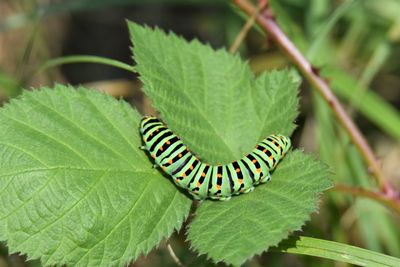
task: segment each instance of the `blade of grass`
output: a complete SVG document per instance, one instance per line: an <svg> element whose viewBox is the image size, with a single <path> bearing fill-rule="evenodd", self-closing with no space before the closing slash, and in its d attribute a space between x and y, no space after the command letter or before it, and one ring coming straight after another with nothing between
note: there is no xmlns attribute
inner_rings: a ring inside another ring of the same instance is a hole
<svg viewBox="0 0 400 267"><path fill-rule="evenodd" d="M102 64L107 65L115 67L131 72L135 72L135 70L133 66L127 64L120 61L102 57L97 56L85 55L70 55L72 56L67 56L56 58L49 60L46 62L41 66L39 68L36 72L40 72L50 68L65 64L83 63L87 63Z"/></svg>
<svg viewBox="0 0 400 267"><path fill-rule="evenodd" d="M306 57L311 61L313 61L318 54L321 48L323 43L326 39L328 35L339 19L345 15L353 6L354 0L348 0L344 2L337 8L336 8L334 12L330 17L327 22L323 25L322 26L316 35L315 34L316 37L309 47L308 52L307 50Z"/></svg>
<svg viewBox="0 0 400 267"><path fill-rule="evenodd" d="M382 266L400 266L400 259L369 250L341 243L308 237L301 236L299 237L293 237L283 241L275 251L280 251L295 254L299 254L319 257L362 266L373 266L377 267Z"/></svg>
<svg viewBox="0 0 400 267"><path fill-rule="evenodd" d="M378 95L371 90L362 90L365 92L360 100L353 102L356 108L366 117L385 132L400 141L400 115L398 111ZM351 102L354 97L354 92L358 86L358 82L348 74L340 70L333 68L325 68L321 73L323 76L331 78L331 84L337 94L349 102Z"/></svg>

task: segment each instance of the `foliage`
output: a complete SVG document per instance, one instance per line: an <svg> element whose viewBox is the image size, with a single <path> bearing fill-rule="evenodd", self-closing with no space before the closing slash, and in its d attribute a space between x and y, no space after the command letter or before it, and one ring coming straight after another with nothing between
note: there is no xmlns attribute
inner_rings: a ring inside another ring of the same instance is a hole
<svg viewBox="0 0 400 267"><path fill-rule="evenodd" d="M179 229L189 210L190 200L180 192L159 172L153 169L144 152L139 149L141 143L137 128L140 116L125 104L98 93L81 88L75 90L57 84L53 90L46 88L23 95L6 106L0 113L1 126L2 180L1 197L4 204L1 210L0 238L7 241L11 251L27 253L29 258L41 258L44 264L70 264L83 266L124 265L142 253L147 253L174 229ZM296 90L297 84L288 71L265 73L255 80L246 64L222 50L216 52L196 41L189 44L173 35L167 36L158 30L154 31L130 23L135 46L134 51L145 89L166 119L201 156L216 161L232 160L252 147L259 137L275 131L289 134L294 128L293 122L297 106ZM224 203L208 201L201 206L188 233L194 247L202 253L206 252L217 261L221 260L237 264L277 243L291 231L298 229L316 208L316 196L329 185L325 166L299 151L290 154L274 173L276 181L267 186L260 186L255 193ZM210 242L218 246L206 231L215 232L203 218L213 218L207 213L217 211L220 216L233 209L248 211L234 218L225 215L228 222L236 221L225 225L226 234L220 237L220 241L226 243L232 240L229 234L237 231L238 227L251 230L245 235L237 235L236 249L227 249L215 255L212 247L205 248L200 244ZM258 227L275 230L258 240L258 246L248 247L240 239L256 239ZM249 218L255 222L254 229L247 226ZM299 187L303 188L302 194L293 194ZM242 252L233 257L228 256L236 250ZM167 68L172 62L177 68ZM258 211L251 207L258 205Z"/></svg>
<svg viewBox="0 0 400 267"><path fill-rule="evenodd" d="M169 236L174 229L179 229L188 213L191 205L190 200L176 190L174 186L154 169L144 153L139 149L140 139L137 127L140 117L138 113L126 104L115 100L108 96L81 88L74 90L57 84L53 89L43 88L39 91L24 93L20 99L14 100L0 111L0 153L1 157L0 180L0 199L3 204L0 208L0 238L7 241L10 251L26 253L30 259L40 258L45 265L64 264L80 266L96 266L123 265L142 254L147 253L164 238Z"/></svg>
<svg viewBox="0 0 400 267"><path fill-rule="evenodd" d="M175 266L162 240L168 238L183 263L189 266L207 266L220 261L237 265L266 250L271 251L244 264L248 266L280 265L333 266L339 261L362 266L400 266L399 259L378 252L400 257L399 217L373 198L350 197L342 192L331 190L325 193L322 202L317 201L321 192L330 186L328 175L335 182L376 191L376 186L358 151L350 142L346 132L339 126L329 105L313 93L306 82L302 84L300 116L298 110L298 74L290 68L285 54L277 51L256 26L239 50L242 58L248 59L253 71L239 57L227 54L225 49L214 50L196 40L189 42L175 35L129 23L136 68L116 60L88 55L53 58L34 71L31 53L44 61L55 52L46 51L46 42L56 43L56 37L46 40L41 33L41 19L67 12L87 11L119 5L128 5L131 1L88 0L22 5L23 1L9 2L20 12L0 20L1 37L18 28L31 28L30 36L12 51L18 58L15 70L2 61L0 68L0 100L21 94L21 85L29 87L36 83L37 72L47 75L50 82L53 77L47 70L62 64L81 63L105 64L128 71L138 71L144 84L144 90L165 121L202 160L211 163L225 163L238 158L249 151L264 136L274 132L292 135L295 146L314 151L315 157L295 149L287 155L272 175L272 182L257 187L253 193L232 198L229 202L205 201L191 208L192 201L184 192L180 191L159 170L154 169L146 153L138 149L141 144L138 127L141 115L129 105L83 87L78 88L60 85L24 93L0 109L0 228L0 266L8 253L19 252L27 254L29 260L39 258L46 265L63 264L85 266L124 265L144 254L149 256L138 260L137 265ZM346 105L349 112L368 138L384 168L388 165L386 158L397 164L395 155L386 155L381 145L386 142L394 149L399 139L400 119L396 89L399 83L399 2L395 0L376 1L372 0L312 1L269 1L274 16L289 38L303 53ZM247 17L222 1L194 1L184 1L191 9L204 8L208 12L194 19L201 33L207 32L207 42L229 45L239 33ZM162 7L173 8L183 1L171 0L145 6L149 9ZM314 257L287 257L287 253L309 255ZM304 235L321 238L298 237L295 231L301 229ZM164 26L175 30L179 28L170 21ZM317 158L330 165L331 173ZM392 182L396 183L396 172L391 172ZM262 70L284 68L266 73ZM183 13L179 21L189 19ZM219 16L212 16L214 6ZM35 262L27 262L27 266L36 266ZM156 22L134 17L139 21ZM356 244L367 249L346 245ZM313 211L312 221L306 222Z"/></svg>

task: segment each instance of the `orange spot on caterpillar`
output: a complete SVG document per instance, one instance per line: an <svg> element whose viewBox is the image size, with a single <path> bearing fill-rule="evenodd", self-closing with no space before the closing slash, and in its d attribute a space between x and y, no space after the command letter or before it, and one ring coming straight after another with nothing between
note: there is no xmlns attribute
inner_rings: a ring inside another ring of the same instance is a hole
<svg viewBox="0 0 400 267"><path fill-rule="evenodd" d="M222 174L218 173L217 176L218 178L222 178Z"/></svg>
<svg viewBox="0 0 400 267"><path fill-rule="evenodd" d="M265 149L264 148L263 153L266 153L267 151L267 149Z"/></svg>
<svg viewBox="0 0 400 267"><path fill-rule="evenodd" d="M161 151L163 151L163 147L162 146L158 149Z"/></svg>
<svg viewBox="0 0 400 267"><path fill-rule="evenodd" d="M261 168L258 168L256 171L259 173L261 173Z"/></svg>
<svg viewBox="0 0 400 267"><path fill-rule="evenodd" d="M216 185L217 190L220 190L221 188L221 186L220 185Z"/></svg>
<svg viewBox="0 0 400 267"><path fill-rule="evenodd" d="M204 172L200 175L203 177L207 176L206 175Z"/></svg>
<svg viewBox="0 0 400 267"><path fill-rule="evenodd" d="M197 182L196 186L199 187L201 186L201 183L199 182Z"/></svg>
<svg viewBox="0 0 400 267"><path fill-rule="evenodd" d="M189 168L191 170L195 169L194 168L192 164Z"/></svg>
<svg viewBox="0 0 400 267"><path fill-rule="evenodd" d="M184 173L181 175L184 179L186 176L186 174Z"/></svg>
<svg viewBox="0 0 400 267"><path fill-rule="evenodd" d="M178 156L180 159L182 156L181 152Z"/></svg>
<svg viewBox="0 0 400 267"><path fill-rule="evenodd" d="M151 154L151 156L154 160L155 157L155 154Z"/></svg>
<svg viewBox="0 0 400 267"><path fill-rule="evenodd" d="M171 142L169 140L165 143L169 145Z"/></svg>
<svg viewBox="0 0 400 267"><path fill-rule="evenodd" d="M240 172L240 168L236 168L235 170L238 174Z"/></svg>
<svg viewBox="0 0 400 267"><path fill-rule="evenodd" d="M169 164L173 164L173 160L171 159L169 159L168 162Z"/></svg>
<svg viewBox="0 0 400 267"><path fill-rule="evenodd" d="M255 163L258 161L255 159L253 159L252 162Z"/></svg>
<svg viewBox="0 0 400 267"><path fill-rule="evenodd" d="M243 184L243 179L241 179L239 178L238 180L240 184Z"/></svg>
<svg viewBox="0 0 400 267"><path fill-rule="evenodd" d="M272 160L274 157L272 155L268 158Z"/></svg>

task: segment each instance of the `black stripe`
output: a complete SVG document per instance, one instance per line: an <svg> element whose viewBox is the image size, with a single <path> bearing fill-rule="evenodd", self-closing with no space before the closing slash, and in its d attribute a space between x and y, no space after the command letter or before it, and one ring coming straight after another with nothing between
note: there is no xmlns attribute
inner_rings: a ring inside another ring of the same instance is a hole
<svg viewBox="0 0 400 267"><path fill-rule="evenodd" d="M231 191L232 194L234 191L234 184L230 170L228 166L229 165L225 166L227 171L227 174L228 178Z"/></svg>
<svg viewBox="0 0 400 267"><path fill-rule="evenodd" d="M188 153L190 152L187 150L185 150L181 153L179 153L183 155L180 157L179 158L179 154L177 155L172 159L173 163L178 161L179 159L183 157Z"/></svg>
<svg viewBox="0 0 400 267"><path fill-rule="evenodd" d="M251 170L247 163L242 159L240 159L240 162L243 163L243 164L246 168L251 179L253 184L255 183L254 174Z"/></svg>
<svg viewBox="0 0 400 267"><path fill-rule="evenodd" d="M159 123L151 125L147 126L149 127L143 128L144 129L142 135L147 135L150 131L155 129L156 128L167 128L166 126L159 122Z"/></svg>
<svg viewBox="0 0 400 267"><path fill-rule="evenodd" d="M275 140L275 147L279 148L280 152L281 155L283 151L283 149L279 141L281 141L275 136L270 136L271 139Z"/></svg>
<svg viewBox="0 0 400 267"><path fill-rule="evenodd" d="M164 165L165 166L169 166L176 162L181 158L183 157L188 153L189 153L188 150L184 150L184 151L180 153L181 155L182 153L182 155L180 158L178 153L178 155L175 156L172 160L172 164Z"/></svg>
<svg viewBox="0 0 400 267"><path fill-rule="evenodd" d="M154 151L155 147L161 143L163 139L167 137L172 135L172 132L168 130L169 131L160 132L160 133L156 135L156 139L153 143L149 150L152 151ZM147 141L149 142L150 141L150 137Z"/></svg>
<svg viewBox="0 0 400 267"><path fill-rule="evenodd" d="M266 139L270 141L271 139L272 141L270 142L273 142L274 140L275 144L274 144L277 148L278 146L280 147L279 139L275 136L273 135L270 136Z"/></svg>
<svg viewBox="0 0 400 267"><path fill-rule="evenodd" d="M233 167L234 165L234 170L236 174L237 178L243 179L243 175L240 167L238 163L236 162L238 161L233 161L235 162L232 162ZM236 172L236 169L239 168L239 172ZM240 178L239 176L240 173Z"/></svg>
<svg viewBox="0 0 400 267"><path fill-rule="evenodd" d="M185 162L182 162L178 168L174 170L171 174L173 176L182 170L187 163L188 163L191 158L190 156L188 157L183 161Z"/></svg>
<svg viewBox="0 0 400 267"><path fill-rule="evenodd" d="M183 146L182 142L181 144L178 144L176 148L175 146L175 150L174 148L172 152L167 155L162 159L159 161L161 162L168 158L170 158L172 155L173 154L181 148L183 147ZM169 166L170 164L166 165L163 166ZM174 159L175 158L171 159L174 160Z"/></svg>
<svg viewBox="0 0 400 267"><path fill-rule="evenodd" d="M269 170L271 169L271 167L268 161L265 160L262 156L257 154L254 152L252 153L256 159L260 159L261 160L265 163Z"/></svg>
<svg viewBox="0 0 400 267"><path fill-rule="evenodd" d="M189 188L190 186L196 178L198 174L200 169L201 169L202 165L203 164L199 164L199 168L198 168L190 181L187 186Z"/></svg>
<svg viewBox="0 0 400 267"><path fill-rule="evenodd" d="M270 150L272 149L269 149L261 145L261 144L265 144L264 143L260 143L257 147L257 151L258 150L267 155L268 157L272 155L271 151ZM265 152L263 151L266 150Z"/></svg>
<svg viewBox="0 0 400 267"><path fill-rule="evenodd" d="M250 153L248 156L247 154L247 157L257 169L260 168L260 164L258 160L254 158ZM256 163L253 163L253 160L256 160Z"/></svg>
<svg viewBox="0 0 400 267"><path fill-rule="evenodd" d="M157 150L156 155L156 157L159 157L162 153L166 152L166 151L169 146L168 144L166 147L166 142L169 141L165 139L167 138L171 135L166 135L164 139L160 141L160 143L163 142L161 147ZM162 150L160 149L162 146ZM163 134L165 135L168 133ZM163 137L162 135L161 137Z"/></svg>
<svg viewBox="0 0 400 267"><path fill-rule="evenodd" d="M278 151L275 151L277 150L268 143L262 142L260 143L266 146L268 146L266 147L272 150L276 153L278 153Z"/></svg>
<svg viewBox="0 0 400 267"><path fill-rule="evenodd" d="M169 144L165 144L167 145L163 148L166 150L171 146L175 144L178 140L181 140L176 136L174 136L174 137L166 141L166 142L168 141L171 143Z"/></svg>
<svg viewBox="0 0 400 267"><path fill-rule="evenodd" d="M158 138L160 135L168 132L168 133L172 134L172 133L169 129L164 127L160 127L149 136L148 137L146 141L147 142L148 142L152 141L153 138ZM158 144L158 141L155 142Z"/></svg>
<svg viewBox="0 0 400 267"><path fill-rule="evenodd" d="M275 157L273 157L271 158L273 162L273 166L277 165L276 164L276 160Z"/></svg>
<svg viewBox="0 0 400 267"><path fill-rule="evenodd" d="M201 175L198 181L200 184L201 185L202 185L204 181L206 176L202 177ZM207 173L206 174L207 176Z"/></svg>
<svg viewBox="0 0 400 267"><path fill-rule="evenodd" d="M222 166L218 166L217 169L217 185L221 186L222 184L222 178L223 180L222 173ZM221 178L218 177L218 174L222 175L221 176Z"/></svg>
<svg viewBox="0 0 400 267"><path fill-rule="evenodd" d="M185 171L186 176L189 176L193 170L195 170L196 167L199 162L199 160L195 159L194 163L192 164L193 168L194 169L190 169L190 166L186 172Z"/></svg>
<svg viewBox="0 0 400 267"><path fill-rule="evenodd" d="M150 119L149 119L142 125L143 127L141 128L145 128L147 124L152 123L154 123L159 122L160 124L160 120L157 118L152 118ZM144 120L148 119L147 118L142 119Z"/></svg>

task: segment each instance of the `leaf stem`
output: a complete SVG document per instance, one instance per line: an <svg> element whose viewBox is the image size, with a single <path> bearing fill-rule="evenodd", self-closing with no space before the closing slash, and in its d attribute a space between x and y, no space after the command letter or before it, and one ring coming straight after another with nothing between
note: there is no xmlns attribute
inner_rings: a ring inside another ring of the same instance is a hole
<svg viewBox="0 0 400 267"><path fill-rule="evenodd" d="M389 195L388 194L384 194L381 192L373 191L363 188L359 187L355 187L342 184L337 184L331 189L335 191L349 193L355 196L359 196L369 198L377 201L390 208L400 214L400 197L398 193L394 193Z"/></svg>
<svg viewBox="0 0 400 267"><path fill-rule="evenodd" d="M46 62L38 68L37 72L40 72L50 68L65 64L82 63L89 63L102 64L111 66L115 67L131 72L135 72L134 67L120 61L102 57L89 55L70 55L72 56L67 56L51 59Z"/></svg>
<svg viewBox="0 0 400 267"><path fill-rule="evenodd" d="M305 57L300 52L297 48L282 31L276 21L270 9L267 6L262 13L257 16L256 21L259 25L279 47L285 54L298 68L304 76L323 98L328 104L336 116L338 120L346 130L367 164L368 167L372 172L382 192L387 193L392 191L391 187L384 175L371 148L362 134L350 117L349 117L340 103L330 88L327 81L322 78L319 74L319 70L311 65ZM234 4L250 16L252 14L256 11L256 7L247 0L233 0Z"/></svg>
<svg viewBox="0 0 400 267"><path fill-rule="evenodd" d="M172 247L168 241L167 244L167 249L171 257L176 264L177 266L182 267L186 267L180 260L176 255Z"/></svg>

